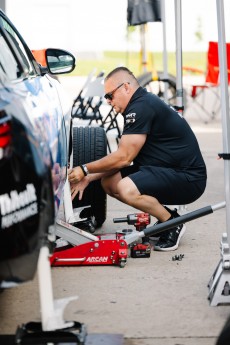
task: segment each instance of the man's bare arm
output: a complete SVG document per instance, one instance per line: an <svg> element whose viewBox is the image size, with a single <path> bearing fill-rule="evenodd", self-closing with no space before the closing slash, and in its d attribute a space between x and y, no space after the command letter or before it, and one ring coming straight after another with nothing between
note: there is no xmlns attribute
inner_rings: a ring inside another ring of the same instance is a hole
<svg viewBox="0 0 230 345"><path fill-rule="evenodd" d="M146 138L146 134L131 134L129 135L123 135L120 141L118 149L114 152L98 160L91 162L87 163L87 168L90 174L93 173L101 173L112 174L122 168L130 165L141 149L145 142ZM68 175L69 181L72 183L76 183L80 181L84 177L84 173L80 167L75 167L77 168L70 169ZM103 175L100 176L103 177Z"/></svg>

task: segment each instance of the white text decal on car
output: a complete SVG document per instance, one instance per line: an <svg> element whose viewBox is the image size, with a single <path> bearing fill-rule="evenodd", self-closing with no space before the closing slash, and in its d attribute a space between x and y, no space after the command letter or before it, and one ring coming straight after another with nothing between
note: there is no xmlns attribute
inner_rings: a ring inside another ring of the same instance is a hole
<svg viewBox="0 0 230 345"><path fill-rule="evenodd" d="M18 193L16 190L11 191L10 194L6 194L0 195L0 213L2 217L1 226L2 229L7 228L32 216L38 213L38 209L36 192L35 188L33 184L27 184L25 190Z"/></svg>

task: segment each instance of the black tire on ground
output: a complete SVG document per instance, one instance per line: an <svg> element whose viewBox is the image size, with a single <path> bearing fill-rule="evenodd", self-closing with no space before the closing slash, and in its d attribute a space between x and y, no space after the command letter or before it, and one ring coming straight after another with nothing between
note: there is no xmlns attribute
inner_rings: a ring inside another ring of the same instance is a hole
<svg viewBox="0 0 230 345"><path fill-rule="evenodd" d="M104 129L100 127L73 127L73 167L93 161L99 159L103 157L107 154L107 143L106 134ZM77 196L73 201L73 208L76 208L85 206L90 205L90 208L86 208L81 212L80 217L83 218L87 218L94 217L96 222L96 227L100 227L104 222L106 218L107 205L107 201L106 194L103 189L101 185L101 180L91 182L89 186L85 190L83 195L83 199L79 201Z"/></svg>
<svg viewBox="0 0 230 345"><path fill-rule="evenodd" d="M173 105L176 105L176 79L174 75L168 74L168 79L165 81L163 77L163 72L158 72L158 76L159 84L161 83L161 87L166 81L168 88L168 102ZM159 97L163 98L163 90L159 88Z"/></svg>
<svg viewBox="0 0 230 345"><path fill-rule="evenodd" d="M149 92L151 92L155 94L159 97L163 99L164 95L165 83L167 83L167 93L168 103L172 105L172 106L176 106L177 101L176 98L176 92L177 94L176 85L176 77L170 74L168 74L168 78L164 80L164 74L162 71L158 71L157 73L157 77L156 81L153 77L152 72L147 72L141 75L137 78L141 86L146 88ZM186 91L187 90L183 89L183 102L184 110L186 107Z"/></svg>
<svg viewBox="0 0 230 345"><path fill-rule="evenodd" d="M152 73L148 72L142 75L138 78L140 85L147 88L147 90L155 94L161 98L163 98L164 94L164 85L165 81L167 83L168 91L168 102L173 105L177 104L176 103L176 78L173 76L169 74L167 80L163 80L163 72L159 71L157 73L157 79L154 79Z"/></svg>

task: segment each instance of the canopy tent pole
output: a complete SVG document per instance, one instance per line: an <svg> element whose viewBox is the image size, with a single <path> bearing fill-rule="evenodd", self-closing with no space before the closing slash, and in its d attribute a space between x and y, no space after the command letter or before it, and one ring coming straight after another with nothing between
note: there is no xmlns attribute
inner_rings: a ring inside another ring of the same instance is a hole
<svg viewBox="0 0 230 345"><path fill-rule="evenodd" d="M220 78L221 100L221 109L222 127L223 143L223 147L224 153L230 154L230 142L229 138L230 130L229 105L228 80L227 66L226 45L225 31L224 14L223 0L217 0L217 7L218 29L218 48L220 72ZM229 240L230 238L230 212L229 214L230 206L230 193L229 189L230 173L230 162L229 158L224 160L225 184L226 208L227 229L228 235Z"/></svg>
<svg viewBox="0 0 230 345"><path fill-rule="evenodd" d="M225 187L226 209L226 222L227 232L222 234L221 251L221 259L209 283L209 299L212 306L217 306L215 305L230 303L230 249L229 245L230 233L230 193L229 189L230 179L230 142L229 137L230 129L229 106L228 81L226 47L225 27L224 8L223 0L216 0L218 35L218 49L220 73L221 110L223 141L223 151L222 156L224 160L224 173Z"/></svg>
<svg viewBox="0 0 230 345"><path fill-rule="evenodd" d="M148 24L141 24L140 27L141 45L141 55L142 59L141 63L142 67L142 71L143 73L147 72L147 68L148 60L147 54L146 37L146 25Z"/></svg>
<svg viewBox="0 0 230 345"><path fill-rule="evenodd" d="M181 0L176 0L174 1L175 9L175 26L176 48L176 102L177 108L182 114L183 108L183 96L182 65L182 21L181 4ZM178 205L178 209L181 213L186 211L186 205Z"/></svg>
<svg viewBox="0 0 230 345"><path fill-rule="evenodd" d="M161 8L162 22L163 40L163 80L168 80L168 63L167 59L168 59L167 53L166 30L166 25L165 6L165 0L162 0L161 3ZM164 99L167 104L168 101L168 84L166 81L164 84Z"/></svg>
<svg viewBox="0 0 230 345"><path fill-rule="evenodd" d="M183 108L183 101L182 70L182 34L181 5L181 0L175 0L175 15L176 45L176 96L177 106L182 112Z"/></svg>

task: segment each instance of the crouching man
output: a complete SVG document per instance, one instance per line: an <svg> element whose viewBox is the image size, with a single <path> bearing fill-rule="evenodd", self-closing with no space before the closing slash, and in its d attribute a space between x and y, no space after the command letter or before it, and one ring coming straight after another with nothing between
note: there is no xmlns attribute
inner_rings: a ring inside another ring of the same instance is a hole
<svg viewBox="0 0 230 345"><path fill-rule="evenodd" d="M106 193L122 202L157 218L159 223L179 216L176 210L172 210L164 205L183 205L191 203L198 199L204 192L206 185L206 167L196 138L191 128L182 116L158 97L140 86L137 80L131 71L124 67L118 67L108 74L105 79L105 97L108 103L113 106L115 111L122 114L124 118L124 127L122 136L117 150L103 158L69 170L68 175L73 199L78 194L81 199L84 190L92 180L100 179ZM183 224L162 233L154 249L160 251L168 251L177 249L181 238L185 231L185 225Z"/></svg>

